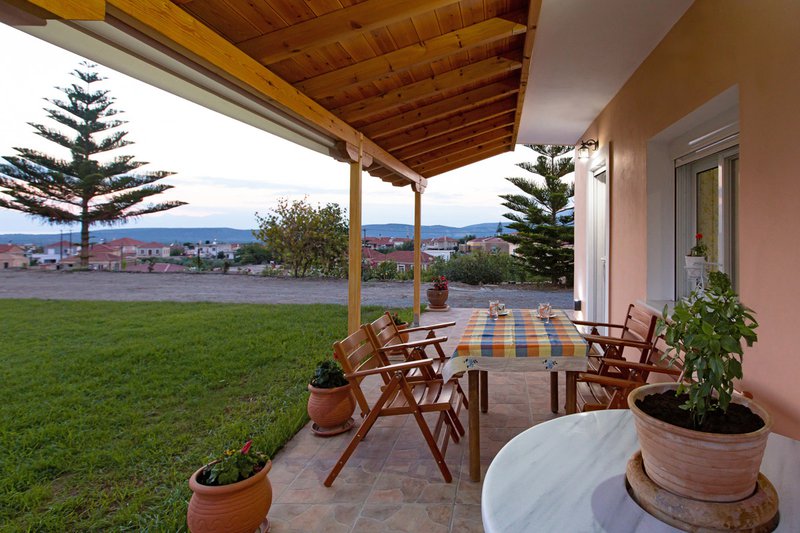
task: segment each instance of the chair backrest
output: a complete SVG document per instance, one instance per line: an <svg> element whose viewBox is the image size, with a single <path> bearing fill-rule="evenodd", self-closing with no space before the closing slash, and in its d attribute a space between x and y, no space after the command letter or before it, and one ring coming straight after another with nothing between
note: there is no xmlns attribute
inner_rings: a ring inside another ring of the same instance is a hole
<svg viewBox="0 0 800 533"><path fill-rule="evenodd" d="M658 317L648 310L643 309L634 304L630 304L626 316L622 331L621 338L635 341L649 343L652 341ZM640 362L645 363L650 353L643 353Z"/></svg>
<svg viewBox="0 0 800 533"><path fill-rule="evenodd" d="M390 313L387 312L374 321L363 326L370 338L375 349L402 342L399 332ZM389 364L388 359L384 353L379 353L379 357L384 365Z"/></svg>
<svg viewBox="0 0 800 533"><path fill-rule="evenodd" d="M335 358L341 365L346 375L357 371L375 368L385 365L378 356L363 326L346 338L333 344ZM354 394L364 417L371 409L361 388L362 378L349 379Z"/></svg>

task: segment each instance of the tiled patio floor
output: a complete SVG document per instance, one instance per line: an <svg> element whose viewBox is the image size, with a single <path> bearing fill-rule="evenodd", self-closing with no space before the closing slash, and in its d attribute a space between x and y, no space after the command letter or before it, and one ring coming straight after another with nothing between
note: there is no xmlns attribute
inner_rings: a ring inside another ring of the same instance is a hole
<svg viewBox="0 0 800 533"><path fill-rule="evenodd" d="M307 425L273 458L273 467L269 475L274 491L273 502L269 515L273 533L289 531L362 532L385 531L444 532L483 532L480 509L481 483L469 481L467 434L458 444L451 441L446 454L446 462L453 475L452 483L445 483L413 418L413 416L381 418L347 463L331 488L325 488L323 481L353 436L353 431L328 439L316 437ZM489 412L481 415L481 461L484 474L494 455L514 436L535 424L560 416L551 413L549 407L549 377L547 373L489 373ZM452 309L444 313L425 313L421 319L424 324L455 320L458 324L444 332L449 338L445 351L452 354L471 309ZM467 428L467 411L462 409L461 420ZM376 392L379 377L369 383ZM561 379L560 401L563 405L564 391ZM466 376L461 386L467 391ZM359 424L358 410L354 416Z"/></svg>

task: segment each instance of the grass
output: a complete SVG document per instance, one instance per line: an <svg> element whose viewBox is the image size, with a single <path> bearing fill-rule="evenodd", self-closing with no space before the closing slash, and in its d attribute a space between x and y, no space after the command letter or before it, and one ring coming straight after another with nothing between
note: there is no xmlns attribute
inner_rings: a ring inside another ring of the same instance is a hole
<svg viewBox="0 0 800 533"><path fill-rule="evenodd" d="M170 531L185 529L185 512L190 493L186 481L193 471L227 447L238 447L251 437L255 448L272 455L306 423L306 385L317 361L332 354L331 343L346 334L346 307L333 305L251 305L198 303L98 302L0 300L0 483L0 530L21 531L135 530ZM376 318L383 309L364 308L363 320Z"/></svg>

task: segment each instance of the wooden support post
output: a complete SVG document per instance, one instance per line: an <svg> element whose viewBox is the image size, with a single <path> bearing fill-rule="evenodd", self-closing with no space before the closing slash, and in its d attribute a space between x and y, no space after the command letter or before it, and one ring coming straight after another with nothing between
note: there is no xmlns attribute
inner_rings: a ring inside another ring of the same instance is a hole
<svg viewBox="0 0 800 533"><path fill-rule="evenodd" d="M421 192L414 191L415 200L414 209L414 286L413 312L414 316L413 323L414 326L419 326L420 322L421 306L421 212Z"/></svg>
<svg viewBox="0 0 800 533"><path fill-rule="evenodd" d="M359 141L357 160L350 162L349 246L348 293L348 334L354 333L361 326L361 262L362 238L361 233L362 219L361 215L362 209L362 179L363 143Z"/></svg>

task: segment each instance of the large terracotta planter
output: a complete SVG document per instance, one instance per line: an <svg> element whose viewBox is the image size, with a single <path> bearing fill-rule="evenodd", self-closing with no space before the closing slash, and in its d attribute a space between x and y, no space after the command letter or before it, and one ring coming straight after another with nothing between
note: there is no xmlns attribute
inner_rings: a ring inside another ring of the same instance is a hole
<svg viewBox="0 0 800 533"><path fill-rule="evenodd" d="M446 307L446 302L449 295L447 290L440 290L429 288L427 291L427 297L430 303L430 308L435 309L441 309Z"/></svg>
<svg viewBox="0 0 800 533"><path fill-rule="evenodd" d="M217 486L209 486L198 483L197 477L203 468L198 469L189 480L189 485L193 493L187 510L187 525L192 533L253 533L265 519L272 503L272 488L267 475L272 466L269 460L262 470L250 478L233 484Z"/></svg>
<svg viewBox="0 0 800 533"><path fill-rule="evenodd" d="M355 409L355 400L352 393L350 384L334 388L318 388L308 384L310 394L307 406L309 416L316 425L318 429L324 431L328 429L342 427L348 422Z"/></svg>
<svg viewBox="0 0 800 533"><path fill-rule="evenodd" d="M678 388L676 383L646 385L634 390L628 395L628 404L633 415L641 449L646 474L657 485L677 495L699 500L714 502L733 502L749 497L754 491L772 420L767 411L754 401L737 395L732 401L747 406L764 421L765 426L754 432L742 434L719 434L696 431L672 425L650 416L636 407L636 400L646 396Z"/></svg>

